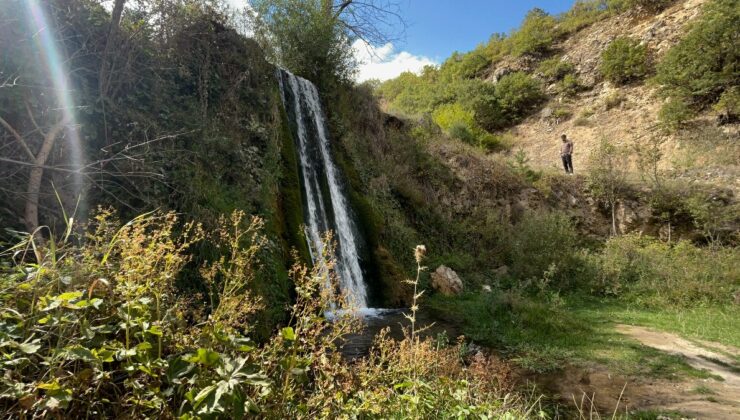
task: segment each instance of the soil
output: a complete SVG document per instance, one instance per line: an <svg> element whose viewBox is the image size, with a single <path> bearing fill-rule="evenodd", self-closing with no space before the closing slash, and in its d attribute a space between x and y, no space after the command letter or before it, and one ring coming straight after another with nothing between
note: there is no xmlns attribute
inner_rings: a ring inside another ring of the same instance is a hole
<svg viewBox="0 0 740 420"><path fill-rule="evenodd" d="M575 415L581 410L582 418L610 418L614 412L622 415L641 410L652 410L669 413L678 413L684 418L707 419L740 419L740 371L734 358L740 357L740 350L722 344L701 341L694 343L673 334L636 326L618 325L617 331L634 339L646 346L681 356L694 368L706 370L718 379L688 379L677 381L663 379L627 377L598 366L588 369L570 367L551 375L532 378L540 387L554 393L565 407L576 408Z"/></svg>

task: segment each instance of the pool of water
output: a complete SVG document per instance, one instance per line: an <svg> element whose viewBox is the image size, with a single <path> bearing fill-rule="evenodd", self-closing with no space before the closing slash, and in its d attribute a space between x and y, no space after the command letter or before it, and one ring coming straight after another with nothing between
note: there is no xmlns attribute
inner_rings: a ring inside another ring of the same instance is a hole
<svg viewBox="0 0 740 420"><path fill-rule="evenodd" d="M340 348L342 355L347 358L352 359L363 357L368 354L377 335L383 329L388 328L390 337L399 340L404 337L404 328L410 327L410 321L403 315L410 312L405 309L386 309L368 308L358 311L358 315L362 318L362 327L360 331L345 336ZM424 329L418 334L424 338L430 337L435 338L445 336L452 343L460 333L453 325L435 320L425 312L418 312L417 316L416 331Z"/></svg>

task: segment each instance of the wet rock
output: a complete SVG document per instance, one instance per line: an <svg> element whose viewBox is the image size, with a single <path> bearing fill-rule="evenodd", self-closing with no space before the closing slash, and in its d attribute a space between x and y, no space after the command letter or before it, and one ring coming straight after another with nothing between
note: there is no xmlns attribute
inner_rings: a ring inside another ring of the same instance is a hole
<svg viewBox="0 0 740 420"><path fill-rule="evenodd" d="M446 296L459 295L463 290L463 285L462 281L456 272L447 266L441 265L431 274L431 285L434 290Z"/></svg>

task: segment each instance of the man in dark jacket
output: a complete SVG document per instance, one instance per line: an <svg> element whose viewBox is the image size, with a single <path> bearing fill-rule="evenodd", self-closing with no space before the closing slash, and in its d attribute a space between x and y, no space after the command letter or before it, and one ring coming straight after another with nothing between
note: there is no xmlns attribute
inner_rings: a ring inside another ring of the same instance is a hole
<svg viewBox="0 0 740 420"><path fill-rule="evenodd" d="M565 133L561 137L562 141L561 156L564 167L567 174L573 174L572 155L574 147L573 142L569 140Z"/></svg>

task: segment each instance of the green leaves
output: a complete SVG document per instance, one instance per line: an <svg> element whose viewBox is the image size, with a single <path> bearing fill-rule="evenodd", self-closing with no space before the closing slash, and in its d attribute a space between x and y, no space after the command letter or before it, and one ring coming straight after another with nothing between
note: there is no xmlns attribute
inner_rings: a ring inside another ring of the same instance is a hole
<svg viewBox="0 0 740 420"><path fill-rule="evenodd" d="M296 336L294 331L292 327L286 327L282 329L281 330L281 335L285 340L290 341L294 341L296 340Z"/></svg>
<svg viewBox="0 0 740 420"><path fill-rule="evenodd" d="M220 361L220 356L217 352L207 349L199 348L195 354L185 359L187 362L199 364L206 366L213 366Z"/></svg>

